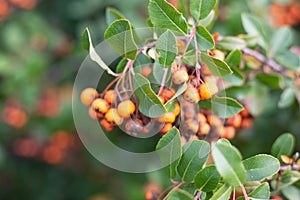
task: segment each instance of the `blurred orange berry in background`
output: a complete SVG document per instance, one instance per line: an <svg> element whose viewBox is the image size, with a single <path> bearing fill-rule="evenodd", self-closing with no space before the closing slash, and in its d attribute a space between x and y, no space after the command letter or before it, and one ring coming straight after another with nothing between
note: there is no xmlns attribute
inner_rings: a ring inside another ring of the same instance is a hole
<svg viewBox="0 0 300 200"><path fill-rule="evenodd" d="M25 9L31 9L35 7L37 2L36 0L9 0L11 4L12 4L20 8Z"/></svg>
<svg viewBox="0 0 300 200"><path fill-rule="evenodd" d="M43 152L42 156L43 160L50 164L57 164L61 163L65 156L64 152L58 147L53 145L48 145L50 146L46 146L43 150Z"/></svg>
<svg viewBox="0 0 300 200"><path fill-rule="evenodd" d="M12 11L12 8L10 4L5 0L0 0L0 20L2 20L9 16L9 15Z"/></svg>
<svg viewBox="0 0 300 200"><path fill-rule="evenodd" d="M33 157L37 156L41 149L41 145L36 141L30 138L18 138L20 139L16 139L13 144L13 151L17 156L26 157Z"/></svg>
<svg viewBox="0 0 300 200"><path fill-rule="evenodd" d="M55 117L59 115L61 110L60 105L59 98L58 100L57 92L53 89L48 89L42 94L37 106L37 115L48 117Z"/></svg>
<svg viewBox="0 0 300 200"><path fill-rule="evenodd" d="M28 120L28 117L25 111L22 107L19 101L15 99L8 99L5 104L2 113L2 118L5 123L15 128L21 128L25 126Z"/></svg>

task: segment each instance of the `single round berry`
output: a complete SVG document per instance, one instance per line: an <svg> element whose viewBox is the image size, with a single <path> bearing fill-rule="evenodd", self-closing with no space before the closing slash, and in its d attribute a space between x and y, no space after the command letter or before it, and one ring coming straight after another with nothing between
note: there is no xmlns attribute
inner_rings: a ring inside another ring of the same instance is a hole
<svg viewBox="0 0 300 200"><path fill-rule="evenodd" d="M231 126L226 126L228 127L223 127L220 131L220 137L229 139L233 139L234 138L236 133L236 129L235 128Z"/></svg>
<svg viewBox="0 0 300 200"><path fill-rule="evenodd" d="M107 131L108 131L108 132L113 130L114 126L105 119L102 119L100 122L101 126Z"/></svg>
<svg viewBox="0 0 300 200"><path fill-rule="evenodd" d="M174 105L174 110L172 111L173 113L176 117L180 114L181 110L181 108L178 102L177 101Z"/></svg>
<svg viewBox="0 0 300 200"><path fill-rule="evenodd" d="M200 97L197 89L191 86L189 86L186 90L183 95L184 99L189 102L194 104L198 103L198 102L200 99Z"/></svg>
<svg viewBox="0 0 300 200"><path fill-rule="evenodd" d="M120 116L125 117L123 118L128 118L129 116L135 112L136 108L134 103L130 100L126 100L122 102L118 105L117 110Z"/></svg>
<svg viewBox="0 0 300 200"><path fill-rule="evenodd" d="M214 115L209 115L207 118L208 123L212 126L218 127L222 127L223 126L223 122L218 116Z"/></svg>
<svg viewBox="0 0 300 200"><path fill-rule="evenodd" d="M184 70L179 70L175 72L174 73L172 76L172 80L174 84L179 85L185 82L189 79L188 73Z"/></svg>
<svg viewBox="0 0 300 200"><path fill-rule="evenodd" d="M197 118L199 123L206 123L207 121L207 120L204 114L200 113L198 113Z"/></svg>
<svg viewBox="0 0 300 200"><path fill-rule="evenodd" d="M91 105L91 104L98 95L98 91L97 93L96 89L92 88L88 88L84 89L81 93L80 97L81 101L83 104L88 106Z"/></svg>
<svg viewBox="0 0 300 200"><path fill-rule="evenodd" d="M189 119L185 121L184 124L185 129L192 132L193 133L197 133L198 129L199 129L199 125L197 121L192 119Z"/></svg>
<svg viewBox="0 0 300 200"><path fill-rule="evenodd" d="M249 118L245 118L247 119L243 119L241 124L241 128L244 129L250 129L253 125L253 119Z"/></svg>
<svg viewBox="0 0 300 200"><path fill-rule="evenodd" d="M168 132L172 129L173 126L172 123L166 123L160 131L160 133L164 134Z"/></svg>
<svg viewBox="0 0 300 200"><path fill-rule="evenodd" d="M200 99L203 100L209 99L218 92L218 89L216 85L212 83L204 83L200 85L199 89Z"/></svg>
<svg viewBox="0 0 300 200"><path fill-rule="evenodd" d="M112 108L110 109L109 109L105 116L105 117L108 122L112 122L116 124L117 125L121 125L123 123L123 119L119 114L117 110L118 109Z"/></svg>
<svg viewBox="0 0 300 200"><path fill-rule="evenodd" d="M226 60L225 59L225 53L219 50L213 50L209 52L210 55L222 61Z"/></svg>
<svg viewBox="0 0 300 200"><path fill-rule="evenodd" d="M210 128L209 124L205 123L200 123L198 133L201 135L207 135L209 133L210 129Z"/></svg>
<svg viewBox="0 0 300 200"><path fill-rule="evenodd" d="M116 103L117 95L114 90L108 90L105 94L104 99L110 104L114 104Z"/></svg>
<svg viewBox="0 0 300 200"><path fill-rule="evenodd" d="M165 102L169 101L175 94L177 92L172 88L164 88L161 95Z"/></svg>
<svg viewBox="0 0 300 200"><path fill-rule="evenodd" d="M109 105L104 99L98 98L99 99L95 99L93 102L91 107L96 111L103 113L105 113L109 110L110 106Z"/></svg>
<svg viewBox="0 0 300 200"><path fill-rule="evenodd" d="M239 128L241 126L242 120L242 116L238 114L237 115L230 117L227 119L227 124L232 126L236 128Z"/></svg>
<svg viewBox="0 0 300 200"><path fill-rule="evenodd" d="M166 113L160 117L159 116L158 121L164 123L162 122L169 123L173 123L175 121L176 117L173 112L168 112Z"/></svg>

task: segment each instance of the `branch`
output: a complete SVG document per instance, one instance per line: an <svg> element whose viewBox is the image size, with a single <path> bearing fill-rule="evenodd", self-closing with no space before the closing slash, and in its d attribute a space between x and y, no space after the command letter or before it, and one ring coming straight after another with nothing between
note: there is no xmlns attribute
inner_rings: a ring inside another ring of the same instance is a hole
<svg viewBox="0 0 300 200"><path fill-rule="evenodd" d="M244 48L246 49L242 49L242 52L245 54L252 56L258 60L259 61L266 64L266 65L270 66L273 70L277 71L282 72L285 70L283 66L280 65L273 60L271 59L267 59L265 56L258 52L248 48Z"/></svg>

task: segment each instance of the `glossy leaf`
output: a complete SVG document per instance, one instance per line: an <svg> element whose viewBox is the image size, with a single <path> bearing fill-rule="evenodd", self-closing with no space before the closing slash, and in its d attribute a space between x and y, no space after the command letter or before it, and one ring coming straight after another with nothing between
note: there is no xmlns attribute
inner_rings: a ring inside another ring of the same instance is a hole
<svg viewBox="0 0 300 200"><path fill-rule="evenodd" d="M233 189L232 188L232 187L226 184L225 184L217 190L210 199L211 200L229 200Z"/></svg>
<svg viewBox="0 0 300 200"><path fill-rule="evenodd" d="M200 171L207 159L210 151L210 147L208 143L204 141L200 140L195 140L185 144L183 148L183 154L179 162L177 169L179 174L184 182L192 182L196 174Z"/></svg>
<svg viewBox="0 0 300 200"><path fill-rule="evenodd" d="M220 178L220 176L215 166L213 165L211 165L204 168L195 176L194 181L197 188L202 191L207 192L213 191L217 186L219 182Z"/></svg>
<svg viewBox="0 0 300 200"><path fill-rule="evenodd" d="M283 155L290 156L292 153L294 149L295 143L295 139L293 135L289 133L285 133L278 137L274 143L273 144L271 150L271 154L281 160L280 156Z"/></svg>
<svg viewBox="0 0 300 200"><path fill-rule="evenodd" d="M203 19L209 15L209 14L214 8L216 4L216 0L190 0L190 12L191 14L197 22L199 19Z"/></svg>
<svg viewBox="0 0 300 200"><path fill-rule="evenodd" d="M199 102L200 107L202 108L206 108L212 110L214 113L215 114L222 118L227 118L235 115L242 111L244 109L242 105L235 100L229 97L218 97L214 96L209 100L203 100Z"/></svg>
<svg viewBox="0 0 300 200"><path fill-rule="evenodd" d="M286 108L292 105L296 98L296 92L294 88L288 87L290 88L286 88L282 93L280 97L280 99L278 103L279 108Z"/></svg>
<svg viewBox="0 0 300 200"><path fill-rule="evenodd" d="M259 155L254 156L247 159L243 161L243 164L247 172L246 180L249 181L260 181L264 179L273 175L279 171L280 167L280 163L277 159L272 156L263 154L259 154Z"/></svg>
<svg viewBox="0 0 300 200"><path fill-rule="evenodd" d="M280 87L280 81L281 79L279 75L274 74L270 74L260 73L262 74L258 74L254 77L260 82L263 83L263 84L275 89L281 88Z"/></svg>
<svg viewBox="0 0 300 200"><path fill-rule="evenodd" d="M158 61L157 59L153 65L153 75L157 84L160 84L162 82L163 76L163 72L165 68L158 62ZM166 83L171 77L171 68L168 68L168 74L167 72Z"/></svg>
<svg viewBox="0 0 300 200"><path fill-rule="evenodd" d="M177 11L172 5L164 0L150 0L149 2L148 9L150 18L153 24L157 27L168 29L175 31L175 34L185 35L187 32L188 25L182 14Z"/></svg>
<svg viewBox="0 0 300 200"><path fill-rule="evenodd" d="M291 40L293 39L291 29L287 27L283 27L283 28L278 29L274 34L271 39L270 46L270 55L272 56L276 56L277 54L278 53L284 49L286 49L291 45L293 41Z"/></svg>
<svg viewBox="0 0 300 200"><path fill-rule="evenodd" d="M170 31L168 30L160 36L157 41L156 46L156 50L159 55L159 57L158 59L160 64L164 66L164 67L168 67L171 66L171 65L175 59L178 51L176 44L176 40L175 35Z"/></svg>
<svg viewBox="0 0 300 200"><path fill-rule="evenodd" d="M198 47L200 51L204 51L208 50L213 49L215 44L214 45L214 40L213 38L207 29L202 26L198 26L196 30L196 40L197 38Z"/></svg>
<svg viewBox="0 0 300 200"><path fill-rule="evenodd" d="M284 188L282 191L282 192L287 199L290 200L294 200L299 199L300 193L300 189L297 188L293 186L291 186Z"/></svg>
<svg viewBox="0 0 300 200"><path fill-rule="evenodd" d="M146 116L152 118L156 118L162 116L166 111L165 107L163 105L160 100L157 96L152 89L150 85L150 82L140 74L136 73L133 77L133 82L134 92L138 99L139 105L139 111L145 115Z"/></svg>
<svg viewBox="0 0 300 200"><path fill-rule="evenodd" d="M242 157L239 151L234 147L230 145L226 144L222 142L218 142L213 146L212 151L213 159L215 163L217 169L219 173L226 183L232 186L238 187L239 186L245 182L246 178L246 171L241 161Z"/></svg>
<svg viewBox="0 0 300 200"><path fill-rule="evenodd" d="M210 56L204 53L202 53L201 56L201 61L205 63L211 72L213 74L221 77L229 75L233 73L229 66L224 62L220 60Z"/></svg>
<svg viewBox="0 0 300 200"><path fill-rule="evenodd" d="M110 46L111 48L120 54L120 55L132 60L136 58L137 51L138 49L133 37L133 34L132 27L129 21L125 19L121 19L113 22L107 29L104 34L104 37L106 41Z"/></svg>
<svg viewBox="0 0 300 200"><path fill-rule="evenodd" d="M270 189L269 184L265 182L266 183L263 183L254 190L248 194L248 196L250 199L257 200L269 199L270 197ZM243 197L241 197L236 200L245 200L245 198Z"/></svg>
<svg viewBox="0 0 300 200"><path fill-rule="evenodd" d="M235 37L227 36L228 37L224 37L219 41L218 41L216 45L218 49L226 50L231 51L237 49L241 50L242 49L246 47L246 42L243 40L239 38Z"/></svg>
<svg viewBox="0 0 300 200"><path fill-rule="evenodd" d="M182 153L181 150L181 141L180 134L177 128L172 128L171 130L160 139L156 147L157 150L160 150L159 153L160 156L163 164L169 166L170 179L171 178L175 178L176 174L176 167Z"/></svg>
<svg viewBox="0 0 300 200"><path fill-rule="evenodd" d="M244 86L233 86L225 89L224 91L220 92L220 94L222 94L224 96L230 97L235 99L240 100L244 99L247 94L248 94L251 89L251 86L247 85L242 85Z"/></svg>

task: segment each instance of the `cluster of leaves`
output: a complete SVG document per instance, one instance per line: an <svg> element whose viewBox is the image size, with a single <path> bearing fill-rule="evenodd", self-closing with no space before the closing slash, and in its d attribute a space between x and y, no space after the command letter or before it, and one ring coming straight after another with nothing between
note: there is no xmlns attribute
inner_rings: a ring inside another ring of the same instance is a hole
<svg viewBox="0 0 300 200"><path fill-rule="evenodd" d="M241 153L226 139L221 139L216 143L210 146L206 141L196 140L187 143L181 146L180 135L178 129L174 128L162 137L157 146L157 149L163 150L161 154L161 161L169 164L167 170L174 184L172 188L164 194L166 199L193 199L198 193L200 199L228 199L232 196L239 197L243 192L243 196L237 199L269 199L271 195L276 195L281 192L290 199L296 199L299 195L299 179L300 181L299 164L284 165L281 156L291 156L294 146L294 137L288 133L284 134L278 138L272 146L271 155L263 154L259 154L243 160Z"/></svg>

